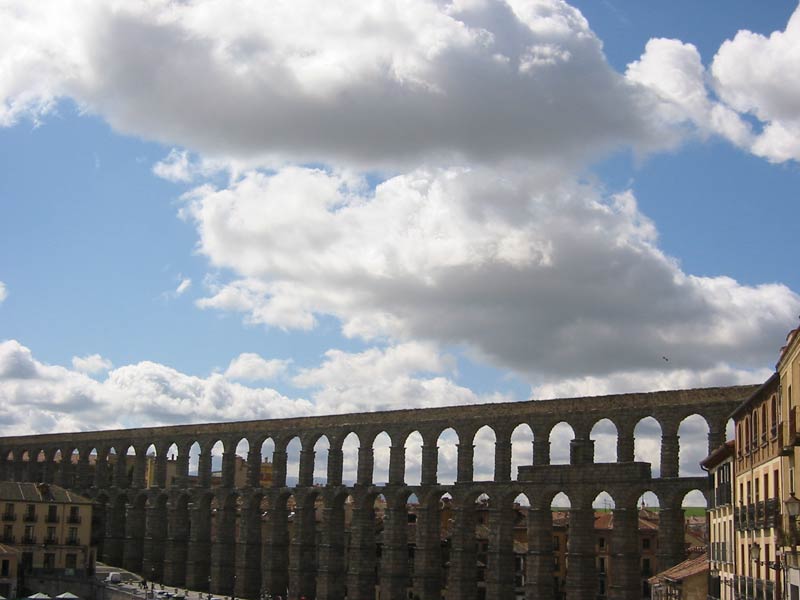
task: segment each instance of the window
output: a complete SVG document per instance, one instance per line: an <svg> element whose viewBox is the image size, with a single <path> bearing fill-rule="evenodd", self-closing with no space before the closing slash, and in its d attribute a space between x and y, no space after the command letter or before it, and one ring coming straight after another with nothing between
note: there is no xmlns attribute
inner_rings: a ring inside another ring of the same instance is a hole
<svg viewBox="0 0 800 600"><path fill-rule="evenodd" d="M69 530L67 543L70 544L77 544L78 542L78 529L75 527L70 527Z"/></svg>
<svg viewBox="0 0 800 600"><path fill-rule="evenodd" d="M56 528L52 526L48 526L47 528L47 532L46 536L45 543L55 543L56 541Z"/></svg>
<svg viewBox="0 0 800 600"><path fill-rule="evenodd" d="M606 569L605 558L601 557L599 559L598 568L598 572L603 575L606 571Z"/></svg>
<svg viewBox="0 0 800 600"><path fill-rule="evenodd" d="M24 530L24 534L23 543L35 543L34 528L32 525L26 525Z"/></svg>
<svg viewBox="0 0 800 600"><path fill-rule="evenodd" d="M48 523L54 523L58 521L58 515L57 513L58 509L57 505L49 505L46 519Z"/></svg>
<svg viewBox="0 0 800 600"><path fill-rule="evenodd" d="M4 577L8 577L9 575L9 560L4 559L0 565L0 576Z"/></svg>
<svg viewBox="0 0 800 600"><path fill-rule="evenodd" d="M3 529L3 541L9 543L14 543L13 534L13 526L6 524Z"/></svg>
<svg viewBox="0 0 800 600"><path fill-rule="evenodd" d="M554 556L554 561L553 570L555 571L559 571L560 565L558 556Z"/></svg>
<svg viewBox="0 0 800 600"><path fill-rule="evenodd" d="M73 569L73 570L77 568L77 555L73 553L68 553L65 557L65 568L68 569Z"/></svg>
<svg viewBox="0 0 800 600"><path fill-rule="evenodd" d="M46 569L55 569L55 553L44 553L43 568Z"/></svg>
<svg viewBox="0 0 800 600"><path fill-rule="evenodd" d="M560 546L559 539L559 537L555 536L553 538L553 550L558 550Z"/></svg>
<svg viewBox="0 0 800 600"><path fill-rule="evenodd" d="M650 549L650 539L648 538L643 538L642 541L642 549L646 549L644 550Z"/></svg>
<svg viewBox="0 0 800 600"><path fill-rule="evenodd" d="M25 521L35 521L36 519L35 505L29 503L26 507L24 518Z"/></svg>
<svg viewBox="0 0 800 600"><path fill-rule="evenodd" d="M604 548L605 546L605 541L604 537L599 537L598 540L598 544L599 548Z"/></svg>
<svg viewBox="0 0 800 600"><path fill-rule="evenodd" d="M71 506L69 516L68 518L70 523L80 523L81 521L80 516L79 507L75 506ZM413 515L409 515L410 518Z"/></svg>

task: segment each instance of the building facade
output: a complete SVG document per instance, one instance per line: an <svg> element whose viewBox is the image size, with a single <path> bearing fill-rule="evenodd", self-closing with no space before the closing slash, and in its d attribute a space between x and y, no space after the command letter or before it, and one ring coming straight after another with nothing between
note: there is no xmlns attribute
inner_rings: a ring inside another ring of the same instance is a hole
<svg viewBox="0 0 800 600"><path fill-rule="evenodd" d="M91 532L93 504L90 499L52 484L2 481L0 485L0 498L2 530L1 542L19 553L19 571L22 575L33 570L60 571L69 574L93 572L95 556L91 543Z"/></svg>
<svg viewBox="0 0 800 600"><path fill-rule="evenodd" d="M736 508L734 504L735 457L735 442L731 440L722 445L701 462L701 466L709 473L710 492L707 512L709 528L708 558L709 562L709 597L718 600L733 600L736 573L735 560L736 540L734 532L734 512Z"/></svg>
<svg viewBox="0 0 800 600"><path fill-rule="evenodd" d="M787 484L784 488L782 499L784 503L797 497L797 482L796 466L800 464L800 435L798 435L798 394L800 390L800 328L796 328L787 335L786 345L782 348L776 368L776 373L778 380L778 395L782 418L781 428L784 458L782 472ZM785 514L783 521L783 534L781 538L786 576L787 597L791 599L800 599L800 561L797 549L800 542L796 518Z"/></svg>
<svg viewBox="0 0 800 600"><path fill-rule="evenodd" d="M735 502L734 521L736 542L735 589L743 598L773 599L782 598L782 582L779 551L780 547L782 483L782 441L779 433L780 414L778 377L774 374L732 413L735 429Z"/></svg>

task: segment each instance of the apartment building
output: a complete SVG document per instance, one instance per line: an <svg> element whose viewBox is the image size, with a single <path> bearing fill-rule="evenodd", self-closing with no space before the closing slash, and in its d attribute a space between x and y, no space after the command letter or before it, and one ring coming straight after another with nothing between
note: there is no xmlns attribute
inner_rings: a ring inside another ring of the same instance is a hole
<svg viewBox="0 0 800 600"><path fill-rule="evenodd" d="M92 500L51 484L12 482L2 481L0 485L0 522L2 529L0 543L19 552L19 572L24 573L37 569L70 573L82 572L93 573L95 556L91 543Z"/></svg>

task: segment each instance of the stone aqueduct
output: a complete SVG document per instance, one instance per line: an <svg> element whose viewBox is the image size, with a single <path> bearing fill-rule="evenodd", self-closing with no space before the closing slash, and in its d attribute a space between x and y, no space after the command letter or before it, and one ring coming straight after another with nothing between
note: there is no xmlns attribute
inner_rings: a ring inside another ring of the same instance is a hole
<svg viewBox="0 0 800 600"><path fill-rule="evenodd" d="M641 598L637 500L646 490L657 494L661 508L658 547L659 568L668 567L684 559L682 498L689 490L707 490L704 477L679 477L679 425L684 418L698 413L708 424L708 446L711 450L724 442L726 422L733 409L754 391L754 386L731 387L283 419L0 438L0 474L4 479L56 482L96 499L95 535L100 559L175 586L249 598L268 592L298 598L374 600L377 585L382 600L407 600L409 584L421 600L439 600L444 587L450 600L472 600L477 597L475 520L477 498L488 494L490 535L485 576L486 597L495 600L514 598L513 501L522 492L529 499L525 593L528 600L553 598L552 497L564 491L571 501L567 558L566 596L568 600L593 600L597 591L592 501L604 490L615 500L608 598L630 600ZM645 417L654 417L662 427L660 477L651 477L651 464L634 461L634 427ZM476 482L472 476L475 432L488 424L496 436L493 480ZM437 483L438 440L441 432L452 427L458 434L456 483L449 485ZM617 462L594 463L593 425L603 419L610 419L617 428ZM511 478L511 434L517 425L528 424L533 433L533 459ZM443 583L439 512L442 495L450 494L453 520L447 581ZM573 427L569 464L550 464L550 430L561 421ZM422 436L421 485L405 484L405 440L415 431ZM391 438L388 485L373 484L373 441L383 431ZM351 432L359 437L357 477L353 485L343 485L343 441ZM314 485L314 445L324 435L329 441L326 485ZM297 436L301 441L298 484L286 486L287 444ZM249 444L246 487L234 486L235 447L244 438ZM272 486L260 488L261 446L267 438L274 441ZM380 494L386 499L379 571L377 567L374 501ZM220 440L224 445L221 486L211 487L211 449ZM155 485L145 487L146 449L156 447ZM176 445L178 478L169 486L166 481L167 450ZM407 501L412 494L417 498L415 540L408 539ZM198 476L189 483L189 449L196 441L201 447ZM291 532L287 499L294 498ZM346 546L345 501L350 515ZM77 462L54 459L77 454ZM412 560L407 546L411 540L415 545ZM115 465L106 460L113 448Z"/></svg>

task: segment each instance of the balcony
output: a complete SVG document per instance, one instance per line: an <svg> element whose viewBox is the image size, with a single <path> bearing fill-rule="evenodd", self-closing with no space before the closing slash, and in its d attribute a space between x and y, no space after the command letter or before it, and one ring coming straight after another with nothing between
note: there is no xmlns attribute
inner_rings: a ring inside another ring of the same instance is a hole
<svg viewBox="0 0 800 600"><path fill-rule="evenodd" d="M35 544L36 542L36 537L33 535L23 535L21 542L23 544Z"/></svg>
<svg viewBox="0 0 800 600"><path fill-rule="evenodd" d="M81 522L81 516L79 515L69 515L67 518L67 522L70 524L80 524Z"/></svg>
<svg viewBox="0 0 800 600"><path fill-rule="evenodd" d="M3 534L4 535L0 535L0 542L5 543L11 544L15 543L15 536L11 535L7 535Z"/></svg>
<svg viewBox="0 0 800 600"><path fill-rule="evenodd" d="M29 523L38 521L37 520L37 515L34 513L25 513L23 516L23 521Z"/></svg>
<svg viewBox="0 0 800 600"><path fill-rule="evenodd" d="M766 519L766 505L764 501L759 501L756 505L756 511L755 526L760 529L765 527Z"/></svg>
<svg viewBox="0 0 800 600"><path fill-rule="evenodd" d="M57 514L47 514L45 518L45 522L48 523L58 523L59 519Z"/></svg>
<svg viewBox="0 0 800 600"><path fill-rule="evenodd" d="M766 501L766 527L777 527L780 520L780 509L779 500L776 498L771 498Z"/></svg>
<svg viewBox="0 0 800 600"><path fill-rule="evenodd" d="M11 522L16 520L16 514L12 512L6 512L2 514L2 521L7 522Z"/></svg>
<svg viewBox="0 0 800 600"><path fill-rule="evenodd" d="M43 543L46 545L52 545L57 543L57 538L55 537L46 537Z"/></svg>
<svg viewBox="0 0 800 600"><path fill-rule="evenodd" d="M79 538L68 538L65 543L68 545L72 546L76 546L80 545L80 541Z"/></svg>

